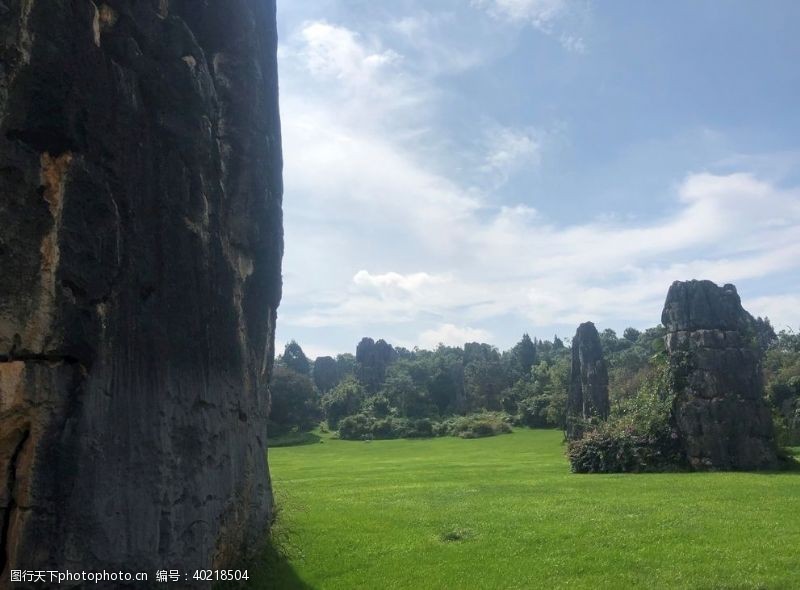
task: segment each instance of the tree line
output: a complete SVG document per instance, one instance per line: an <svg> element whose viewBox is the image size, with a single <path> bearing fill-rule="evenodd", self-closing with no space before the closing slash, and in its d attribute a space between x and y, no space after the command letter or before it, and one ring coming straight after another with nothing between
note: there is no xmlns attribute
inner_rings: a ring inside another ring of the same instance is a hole
<svg viewBox="0 0 800 590"><path fill-rule="evenodd" d="M290 341L276 361L271 381L270 427L272 436L315 428L321 423L344 438L387 438L442 435L481 436L510 431L511 425L545 428L564 428L571 364L571 346L556 335L552 340L532 339L526 333L510 350L501 351L486 343L471 342L459 347L440 345L434 350L397 348L382 339L362 338L354 352L309 359L296 341ZM625 328L621 337L609 328L599 334L608 369L611 404L619 409L628 408L658 381L665 358L663 326L646 329ZM767 398L772 407L782 444L800 444L800 336L788 329L776 334L767 320L758 319L758 340L765 353L764 372Z"/></svg>

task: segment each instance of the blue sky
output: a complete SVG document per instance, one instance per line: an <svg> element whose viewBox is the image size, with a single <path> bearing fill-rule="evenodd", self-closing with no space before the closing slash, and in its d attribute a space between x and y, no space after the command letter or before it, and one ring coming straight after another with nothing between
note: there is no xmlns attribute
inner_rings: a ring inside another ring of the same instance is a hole
<svg viewBox="0 0 800 590"><path fill-rule="evenodd" d="M571 336L579 322L592 319L600 328L648 327L658 323L665 293L673 280L700 278L736 284L748 311L770 317L776 327L800 326L800 41L800 3L793 1L677 0L659 3L576 0L310 0L278 2L279 58L285 169L285 223L284 296L279 313L277 346L295 338L311 356L353 351L360 337L371 336L411 348L480 340L508 349L525 332L537 337Z"/></svg>

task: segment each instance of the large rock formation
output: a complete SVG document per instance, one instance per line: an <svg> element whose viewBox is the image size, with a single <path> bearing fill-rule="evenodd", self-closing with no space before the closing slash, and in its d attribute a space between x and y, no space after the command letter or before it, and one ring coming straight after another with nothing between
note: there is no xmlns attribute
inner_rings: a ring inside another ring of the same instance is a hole
<svg viewBox="0 0 800 590"><path fill-rule="evenodd" d="M393 347L382 339L375 341L371 338L365 336L358 344L356 350L356 372L360 382L364 385L369 393L375 393L383 384L388 366L397 359L397 354Z"/></svg>
<svg viewBox="0 0 800 590"><path fill-rule="evenodd" d="M339 380L338 370L336 361L333 357L327 356L316 357L313 365L313 369L312 373L314 382L318 389L322 394L326 393L335 387Z"/></svg>
<svg viewBox="0 0 800 590"><path fill-rule="evenodd" d="M566 430L567 438L571 440L580 438L584 432L584 425L593 418L607 419L609 412L608 373L598 332L592 322L585 322L579 326L572 342L572 364L570 386L567 402L567 415Z"/></svg>
<svg viewBox="0 0 800 590"><path fill-rule="evenodd" d="M743 309L735 286L727 285L721 288L709 281L674 282L669 289L661 320L667 330L666 344L670 359L671 380L675 395L673 415L683 447L690 465L696 469L757 469L776 467L776 454L771 414L763 398L763 387L760 368L760 356L753 317Z"/></svg>
<svg viewBox="0 0 800 590"><path fill-rule="evenodd" d="M272 510L266 457L265 417L282 255L280 132L277 99L275 0L47 0L3 0L0 4L0 498L0 586L7 584L9 569L149 571L152 583L156 569L229 567L263 539Z"/></svg>

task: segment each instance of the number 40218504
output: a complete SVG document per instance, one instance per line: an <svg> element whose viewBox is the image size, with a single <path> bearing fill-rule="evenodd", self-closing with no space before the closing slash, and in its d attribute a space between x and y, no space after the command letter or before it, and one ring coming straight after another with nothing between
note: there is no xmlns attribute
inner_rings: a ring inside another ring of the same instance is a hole
<svg viewBox="0 0 800 590"><path fill-rule="evenodd" d="M204 570L195 570L193 577L193 579L204 581L248 580L249 579L247 570L216 570L206 569Z"/></svg>

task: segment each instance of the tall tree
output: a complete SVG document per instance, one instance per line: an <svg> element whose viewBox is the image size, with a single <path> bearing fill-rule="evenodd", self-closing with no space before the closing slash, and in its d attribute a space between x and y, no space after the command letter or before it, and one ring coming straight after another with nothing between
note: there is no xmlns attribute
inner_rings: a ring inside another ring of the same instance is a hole
<svg viewBox="0 0 800 590"><path fill-rule="evenodd" d="M310 427L320 419L319 401L312 382L310 378L287 367L278 365L274 369L270 386L270 420L275 424L283 428L297 427L302 428Z"/></svg>
<svg viewBox="0 0 800 590"><path fill-rule="evenodd" d="M623 334L623 338L635 344L641 335L640 331L632 327L629 327L624 330Z"/></svg>
<svg viewBox="0 0 800 590"><path fill-rule="evenodd" d="M536 348L533 342L526 332L515 346L512 353L514 367L520 372L521 376L529 376L531 372L531 368L536 364L537 359Z"/></svg>

